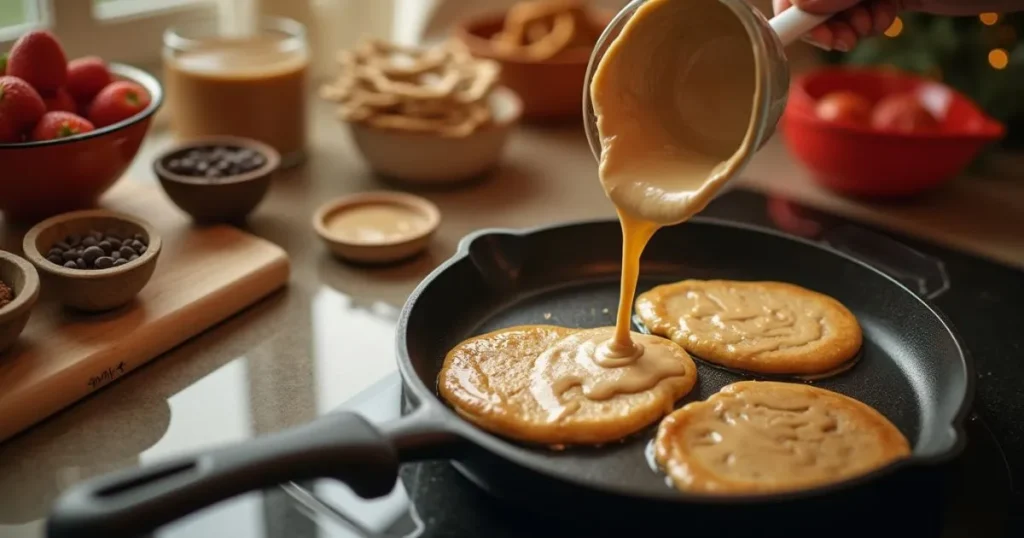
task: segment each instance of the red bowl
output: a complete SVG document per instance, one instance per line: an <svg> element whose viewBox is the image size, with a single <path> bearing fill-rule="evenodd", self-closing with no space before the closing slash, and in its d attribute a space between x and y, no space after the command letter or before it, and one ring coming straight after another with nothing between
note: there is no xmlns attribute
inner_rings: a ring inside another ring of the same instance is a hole
<svg viewBox="0 0 1024 538"><path fill-rule="evenodd" d="M921 77L888 69L843 67L822 69L799 77L793 82L782 124L784 139L791 153L807 167L817 182L840 193L864 197L905 197L930 190L959 175L974 159L986 145L1003 138L1005 127L987 115L970 99L945 84ZM916 92L923 105L939 119L940 125L936 131L907 133L835 123L818 118L815 114L816 101L830 92L852 90L874 103L892 93Z"/></svg>
<svg viewBox="0 0 1024 538"><path fill-rule="evenodd" d="M148 130L152 117L162 104L163 96L162 88L155 78L142 70L125 65L111 64L110 68L115 78L134 81L144 87L151 95L151 103L145 110L126 120L84 134L56 140L13 144L0 144L0 209L7 219L25 223L32 223L63 212L91 207L122 175L134 159Z"/></svg>

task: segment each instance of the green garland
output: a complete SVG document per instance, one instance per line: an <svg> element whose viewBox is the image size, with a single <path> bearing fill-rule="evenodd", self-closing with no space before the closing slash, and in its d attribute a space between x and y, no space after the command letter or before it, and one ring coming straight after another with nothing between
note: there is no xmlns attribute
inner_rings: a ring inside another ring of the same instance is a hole
<svg viewBox="0 0 1024 538"><path fill-rule="evenodd" d="M901 15L902 31L894 37L881 36L865 40L849 53L825 53L826 62L834 64L867 65L886 65L941 80L972 98L988 113L1008 126L1008 134L1002 145L1006 148L1024 147L1024 14L1000 15L996 24L986 25L977 17L943 17L913 13ZM989 55L993 49L1003 49L1009 54L1009 61L1003 69L996 69L990 64Z"/></svg>

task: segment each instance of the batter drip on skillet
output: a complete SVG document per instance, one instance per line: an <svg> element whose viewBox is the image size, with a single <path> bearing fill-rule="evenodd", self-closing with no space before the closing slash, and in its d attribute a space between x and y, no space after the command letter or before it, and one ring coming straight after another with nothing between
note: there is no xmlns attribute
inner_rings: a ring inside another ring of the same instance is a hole
<svg viewBox="0 0 1024 538"><path fill-rule="evenodd" d="M498 330L466 340L449 352L442 367L438 386L440 395L452 405L459 414L483 429L520 441L557 447L563 445L598 445L619 440L644 428L671 412L675 402L691 391L696 381L696 367L687 353L675 343L656 336L633 333L633 341L644 351L636 356L618 357L604 349L612 338L614 327L577 330L548 325L531 325Z"/></svg>

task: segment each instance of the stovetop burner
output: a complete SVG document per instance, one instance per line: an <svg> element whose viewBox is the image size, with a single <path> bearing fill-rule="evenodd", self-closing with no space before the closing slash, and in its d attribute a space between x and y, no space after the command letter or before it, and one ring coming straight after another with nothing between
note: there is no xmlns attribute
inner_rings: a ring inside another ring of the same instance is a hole
<svg viewBox="0 0 1024 538"><path fill-rule="evenodd" d="M827 243L875 265L931 301L949 317L975 361L978 376L973 411L966 425L968 444L962 456L945 468L946 487L941 537L1000 538L1024 536L1024 433L1019 417L1024 416L1024 362L1018 358L1024 346L1024 289L1021 272L1001 265L825 214L782 199L736 189L719 196L701 215L761 225ZM260 501L263 508L259 536L298 538L419 536L424 537L499 537L576 536L581 530L507 505L484 493L447 462L428 462L403 466L402 481L388 498L366 502L353 495L345 486L327 480L306 484L289 484L279 490L250 494L190 518L215 517L235 504ZM380 422L401 414L401 381L396 373L368 389L344 406ZM185 520L160 533L161 538L189 538L200 535L182 531L199 527ZM602 536L588 529L587 536Z"/></svg>

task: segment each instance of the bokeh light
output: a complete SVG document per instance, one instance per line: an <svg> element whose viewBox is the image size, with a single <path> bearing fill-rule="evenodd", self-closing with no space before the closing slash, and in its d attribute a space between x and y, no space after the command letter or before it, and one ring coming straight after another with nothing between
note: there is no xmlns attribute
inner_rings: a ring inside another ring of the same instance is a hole
<svg viewBox="0 0 1024 538"><path fill-rule="evenodd" d="M998 70L1005 69L1009 62L1009 57L1007 51L1004 49L998 48L990 51L988 55L988 63L994 68Z"/></svg>
<svg viewBox="0 0 1024 538"><path fill-rule="evenodd" d="M897 16L890 27L885 30L884 34L889 37L894 37L899 36L903 29L903 24L902 20Z"/></svg>

